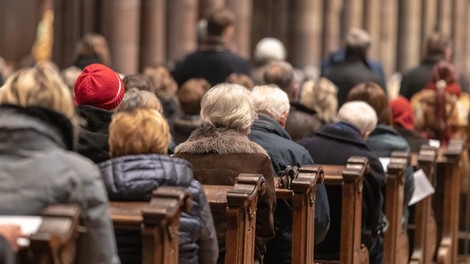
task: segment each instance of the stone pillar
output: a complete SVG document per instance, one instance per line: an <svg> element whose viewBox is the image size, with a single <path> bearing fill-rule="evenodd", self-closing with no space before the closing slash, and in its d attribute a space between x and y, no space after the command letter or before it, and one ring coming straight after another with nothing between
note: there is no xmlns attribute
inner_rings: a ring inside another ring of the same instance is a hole
<svg viewBox="0 0 470 264"><path fill-rule="evenodd" d="M323 43L322 52L324 59L330 53L337 50L342 46L341 39L342 39L341 32L341 19L340 21L341 13L341 9L343 4L343 0L330 0L324 1L325 7L324 5L325 14L323 18Z"/></svg>
<svg viewBox="0 0 470 264"><path fill-rule="evenodd" d="M398 41L398 51L397 49L398 58L397 62L399 71L407 70L417 65L420 60L420 42L421 30L420 26L421 20L421 2L418 0L400 0L399 18Z"/></svg>
<svg viewBox="0 0 470 264"><path fill-rule="evenodd" d="M445 34L445 35L449 36L451 35L451 31L452 23L451 24L452 16L452 1L446 0L438 0L438 13L437 11L438 17L438 25L439 31Z"/></svg>
<svg viewBox="0 0 470 264"><path fill-rule="evenodd" d="M168 6L168 10L167 14L171 14L167 18L168 27L169 31L166 35L168 40L167 45L167 52L168 56L167 61L174 61L182 57L188 53L196 50L197 46L197 34L196 29L198 6L198 0L173 0L171 1L167 1Z"/></svg>
<svg viewBox="0 0 470 264"><path fill-rule="evenodd" d="M466 2L465 12L466 16L464 21L461 22L464 24L465 32L465 43L470 43L470 27L467 25L470 25L470 3ZM469 45L465 45L465 55L462 56L464 56L465 66L461 71L465 76L467 81L470 81L470 47Z"/></svg>
<svg viewBox="0 0 470 264"><path fill-rule="evenodd" d="M54 1L54 33L53 56L53 61L61 68L69 67L74 62L75 56L75 50L76 44L80 38L80 27L81 29L80 19L82 11L80 5L80 0L62 0L58 1Z"/></svg>
<svg viewBox="0 0 470 264"><path fill-rule="evenodd" d="M225 5L226 0L200 0L199 9L199 18L203 18L203 17L207 16L208 12L213 9L220 8L224 7ZM176 0L172 0L170 1L174 1Z"/></svg>
<svg viewBox="0 0 470 264"><path fill-rule="evenodd" d="M437 0L422 0L422 23L421 46L422 50L425 46L425 43L428 36L437 29L437 22L438 14L437 16L438 4ZM423 54L424 51L419 54L424 55Z"/></svg>
<svg viewBox="0 0 470 264"><path fill-rule="evenodd" d="M107 38L112 59L112 66L114 70L124 74L134 74L138 73L139 57L140 19L141 0L107 0L103 3L105 14L104 18L105 37Z"/></svg>
<svg viewBox="0 0 470 264"><path fill-rule="evenodd" d="M235 32L235 40L234 38L236 48L235 52L241 56L245 58L251 58L250 46L251 36L251 23L252 11L253 7L252 4L252 0L228 0L226 3L227 8L231 10L235 13L236 17Z"/></svg>
<svg viewBox="0 0 470 264"><path fill-rule="evenodd" d="M369 51L369 57L375 59L379 59L381 52L380 48L381 28L382 19L380 9L381 11L381 2L383 1L377 0L365 0L364 7L364 29L370 34L371 38L371 47Z"/></svg>
<svg viewBox="0 0 470 264"><path fill-rule="evenodd" d="M465 28L468 26L464 23L466 18L466 8L467 0L453 0L452 30L452 37L453 49L454 57L453 55L454 62L457 67L461 72L464 67L465 63L465 56L461 56L465 54L466 38L466 33Z"/></svg>
<svg viewBox="0 0 470 264"><path fill-rule="evenodd" d="M140 30L142 33L140 41L140 70L142 71L145 67L158 64L162 64L165 62L166 40L166 0L142 0L141 28Z"/></svg>
<svg viewBox="0 0 470 264"><path fill-rule="evenodd" d="M81 5L81 24L80 35L84 35L84 34L93 32L97 32L98 25L97 24L99 20L98 19L98 9L97 0L82 0L80 1Z"/></svg>
<svg viewBox="0 0 470 264"><path fill-rule="evenodd" d="M363 0L347 0L343 2L342 19L342 36L345 36L349 29L353 27L362 28L363 26Z"/></svg>
<svg viewBox="0 0 470 264"><path fill-rule="evenodd" d="M383 2L380 11L382 21L381 26L381 37L380 41L381 49L380 56L379 58L383 65L386 76L390 76L396 72L397 45L398 29L397 25L398 9L398 0L388 0Z"/></svg>
<svg viewBox="0 0 470 264"><path fill-rule="evenodd" d="M289 48L290 60L295 67L302 68L309 66L319 67L321 58L322 21L323 11L322 0L311 0L307 1L303 0L291 0L290 24L290 39Z"/></svg>

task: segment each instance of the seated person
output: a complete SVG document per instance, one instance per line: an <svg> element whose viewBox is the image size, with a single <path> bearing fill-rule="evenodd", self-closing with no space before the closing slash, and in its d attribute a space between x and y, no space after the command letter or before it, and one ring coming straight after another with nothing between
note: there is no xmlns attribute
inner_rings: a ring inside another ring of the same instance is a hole
<svg viewBox="0 0 470 264"><path fill-rule="evenodd" d="M191 165L187 161L177 158L166 156L170 138L169 128L165 119L158 111L151 109L137 109L131 112L120 112L114 115L109 130L110 134L109 141L111 159L99 164L110 200L143 201L151 200L152 191L161 186L177 186L186 187L192 198L192 207L190 213L182 213L180 217L179 244L179 263L216 263L218 255L217 241L210 208L201 185L193 179ZM141 257L140 232L132 232L116 230L119 255L122 263L142 263Z"/></svg>
<svg viewBox="0 0 470 264"><path fill-rule="evenodd" d="M384 171L380 162L376 155L367 148L366 140L375 128L377 123L377 116L373 108L364 102L358 101L346 102L338 111L338 122L321 128L315 136L302 139L299 143L307 149L317 164L327 164L346 165L348 159L352 156L363 156L369 159L370 171L365 175L363 196L361 242L369 249L369 260L371 264L377 264L382 263L383 253L383 241L380 233L383 226L383 199L382 190L386 181ZM324 241L315 246L315 256L320 259L339 259L341 220L341 206L330 206L330 229ZM326 185L330 205L341 205L341 188L331 188Z"/></svg>
<svg viewBox="0 0 470 264"><path fill-rule="evenodd" d="M262 174L265 179L266 192L259 197L256 217L255 258L259 263L263 263L263 257L266 251L266 243L274 237L274 225L273 214L276 200L272 167L270 159L266 151L259 145L249 140L247 136L256 117L255 109L248 90L238 84L219 84L210 89L203 97L201 103L201 126L191 134L188 140L177 146L175 156L186 159L192 163L194 176L196 180L206 184L233 185L237 176L241 173L253 173ZM218 263L224 263L225 257L225 234L226 230L225 215L213 214L219 241L220 254Z"/></svg>
<svg viewBox="0 0 470 264"><path fill-rule="evenodd" d="M81 207L83 217L82 222L87 231L81 235L78 244L75 263L81 264L96 263L119 263L114 233L108 214L108 200L101 176L94 163L73 151L77 120L70 91L60 77L59 73L49 68L25 68L13 74L2 88L0 95L0 139L1 158L0 169L0 197L0 215L25 215L38 214L49 205L60 203L76 204Z"/></svg>

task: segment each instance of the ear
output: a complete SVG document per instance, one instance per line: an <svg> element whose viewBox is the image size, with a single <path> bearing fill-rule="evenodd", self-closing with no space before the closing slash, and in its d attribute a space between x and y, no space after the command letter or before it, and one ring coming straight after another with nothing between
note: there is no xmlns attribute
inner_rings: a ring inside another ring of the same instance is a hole
<svg viewBox="0 0 470 264"><path fill-rule="evenodd" d="M372 131L367 131L363 133L362 136L364 139L365 140L367 140L371 132Z"/></svg>
<svg viewBox="0 0 470 264"><path fill-rule="evenodd" d="M279 124L284 128L285 128L287 120L288 114L288 112L284 112L281 116L280 121L279 119Z"/></svg>

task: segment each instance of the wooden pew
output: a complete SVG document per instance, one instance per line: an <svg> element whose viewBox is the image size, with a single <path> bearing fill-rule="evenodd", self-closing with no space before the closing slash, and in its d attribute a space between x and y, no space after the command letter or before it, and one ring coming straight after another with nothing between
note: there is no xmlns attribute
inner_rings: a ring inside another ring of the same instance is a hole
<svg viewBox="0 0 470 264"><path fill-rule="evenodd" d="M276 188L276 199L287 199L292 201L293 214L292 227L292 256L291 263L296 264L314 264L314 229L316 184L323 182L324 178L323 167L316 165L301 167L297 178L292 180L292 189L286 189Z"/></svg>
<svg viewBox="0 0 470 264"><path fill-rule="evenodd" d="M226 245L225 264L254 264L255 237L257 204L259 196L265 193L266 189L264 177L260 174L241 174L236 178L234 186L220 185L203 185L206 196L213 213L225 213L227 226L226 235Z"/></svg>
<svg viewBox="0 0 470 264"><path fill-rule="evenodd" d="M465 142L461 140L451 140L442 156L438 158L438 183L444 184L436 187L443 190L443 197L439 197L438 200L442 202L437 204L443 207L440 208L442 219L442 226L439 226L439 232L441 238L438 246L437 257L437 263L442 263L449 264L458 262L457 258L459 218L460 210L460 187L462 174L463 158L464 152L467 152Z"/></svg>
<svg viewBox="0 0 470 264"><path fill-rule="evenodd" d="M28 247L19 249L19 263L55 264L64 263L75 263L76 242L79 236L79 232L84 230L79 227L80 219L80 208L76 205L61 205L49 205L41 214L42 221L37 232L30 235L29 239L30 243Z"/></svg>
<svg viewBox="0 0 470 264"><path fill-rule="evenodd" d="M414 236L413 251L410 257L410 264L427 263L432 263L436 248L437 235L436 234L437 227L432 206L432 196L429 196L415 204L415 223L408 226L414 230ZM427 146L423 146L417 156L416 159L417 164L414 165L416 169L422 168L431 183L434 183L434 176L436 168L437 149Z"/></svg>
<svg viewBox="0 0 470 264"><path fill-rule="evenodd" d="M142 262L145 264L178 264L179 242L178 232L179 228L179 219L181 211L189 211L191 204L191 200L188 193L185 188L179 187L161 186L153 192L151 202L120 202L114 201L110 202L110 216L114 225L115 229L123 229L140 230L142 238L142 250L143 254Z"/></svg>
<svg viewBox="0 0 470 264"><path fill-rule="evenodd" d="M407 231L403 226L404 196L404 187L406 175L406 170L410 164L410 154L405 152L392 152L389 165L387 167L387 178L385 204L385 214L389 223L388 229L384 234L384 264L400 264L408 262L409 254L409 245Z"/></svg>
<svg viewBox="0 0 470 264"><path fill-rule="evenodd" d="M368 162L367 158L361 157L350 157L346 166L330 165L322 165L324 172L324 184L328 186L337 186L341 187L342 193L342 200L341 209L342 213L341 220L341 226L340 257L339 261L321 260L316 259L315 262L320 263L337 263L348 264L369 263L369 259L368 250L361 242L362 208L362 196L364 176L368 169Z"/></svg>

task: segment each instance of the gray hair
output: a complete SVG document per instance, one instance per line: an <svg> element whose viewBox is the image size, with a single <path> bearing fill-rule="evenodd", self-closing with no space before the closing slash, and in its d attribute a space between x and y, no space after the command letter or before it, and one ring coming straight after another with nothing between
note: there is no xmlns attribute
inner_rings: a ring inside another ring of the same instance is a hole
<svg viewBox="0 0 470 264"><path fill-rule="evenodd" d="M290 108L289 99L286 93L278 87L274 85L263 85L261 86L256 86L251 93L251 97L258 113L262 112L266 113L272 117L277 121L281 120L282 115L288 112Z"/></svg>
<svg viewBox="0 0 470 264"><path fill-rule="evenodd" d="M211 88L203 97L201 103L201 118L202 124L208 124L216 127L220 127L237 130L245 133L249 133L252 124L257 117L254 105L251 99L249 90L240 85L236 84L221 83Z"/></svg>
<svg viewBox="0 0 470 264"><path fill-rule="evenodd" d="M357 28L351 28L347 34L345 39L346 49L346 54L355 54L364 57L366 56L366 53L371 44L371 38L370 36L365 30Z"/></svg>
<svg viewBox="0 0 470 264"><path fill-rule="evenodd" d="M345 103L339 110L337 118L338 118L338 121L345 122L353 125L360 130L361 134L365 134L366 132L370 132L374 130L377 124L378 119L375 110L368 104L362 101L351 101Z"/></svg>

